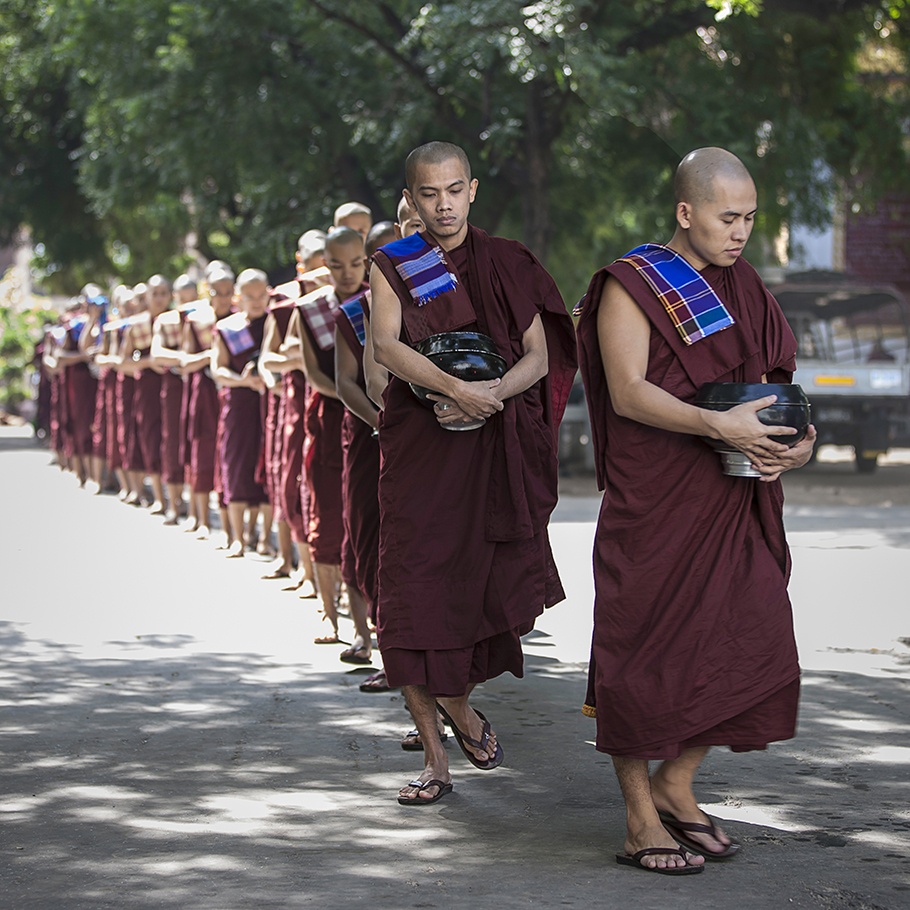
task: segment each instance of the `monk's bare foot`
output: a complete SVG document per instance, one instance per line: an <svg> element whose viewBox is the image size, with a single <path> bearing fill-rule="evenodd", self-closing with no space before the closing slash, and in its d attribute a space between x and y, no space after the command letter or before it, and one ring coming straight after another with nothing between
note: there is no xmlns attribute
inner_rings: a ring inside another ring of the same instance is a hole
<svg viewBox="0 0 910 910"><path fill-rule="evenodd" d="M210 536L210 530L207 525L200 525L196 531L195 540L209 540Z"/></svg>
<svg viewBox="0 0 910 910"><path fill-rule="evenodd" d="M227 558L244 558L244 547L242 541L234 540L227 548L227 552L226 554Z"/></svg>
<svg viewBox="0 0 910 910"><path fill-rule="evenodd" d="M137 507L141 505L141 497L139 493L135 491L129 491L123 499L123 502L129 505Z"/></svg>
<svg viewBox="0 0 910 910"><path fill-rule="evenodd" d="M664 778L659 767L651 777L651 791L654 804L659 813L664 813L682 823L693 823L713 828L712 832L686 831L685 835L687 840L705 854L724 854L728 852L732 844L730 837L700 809L690 787L674 787Z"/></svg>
<svg viewBox="0 0 910 910"><path fill-rule="evenodd" d="M216 550L226 550L232 547L233 539L229 534L225 533L222 536L221 541L216 545Z"/></svg>
<svg viewBox="0 0 910 910"><path fill-rule="evenodd" d="M342 651L339 657L341 661L354 664L367 664L371 662L371 655L372 651L371 642L365 642L361 636L356 636L350 646Z"/></svg>
<svg viewBox="0 0 910 910"><path fill-rule="evenodd" d="M260 577L264 580L276 580L289 578L291 574L292 568L288 563L282 562L276 569Z"/></svg>
<svg viewBox="0 0 910 910"><path fill-rule="evenodd" d="M149 514L154 515L160 515L165 514L165 506L160 500L156 500L152 502L149 512Z"/></svg>
<svg viewBox="0 0 910 910"><path fill-rule="evenodd" d="M186 524L182 530L186 533L194 533L199 530L200 526L195 518L191 518Z"/></svg>
<svg viewBox="0 0 910 910"><path fill-rule="evenodd" d="M408 802L416 800L430 800L438 797L441 789L438 785L424 788L417 788L409 784L401 788L398 792L399 799ZM447 767L437 768L429 764L416 779L422 783L432 780L442 781L444 785L451 785L452 779Z"/></svg>
<svg viewBox="0 0 910 910"><path fill-rule="evenodd" d="M317 592L314 581L308 578L303 578L298 587L298 597L301 599L313 599L317 597Z"/></svg>
<svg viewBox="0 0 910 910"><path fill-rule="evenodd" d="M177 512L172 510L168 510L165 514L165 519L163 523L166 526L176 526L178 522L178 517Z"/></svg>
<svg viewBox="0 0 910 910"><path fill-rule="evenodd" d="M278 555L274 548L267 541L261 541L257 544L256 553L260 556L270 559L273 559Z"/></svg>
<svg viewBox="0 0 910 910"><path fill-rule="evenodd" d="M630 818L624 848L629 857L641 850L649 848L666 848L672 850L678 849L679 845L660 824L636 824ZM656 868L667 869L704 865L704 857L686 851L685 858L677 853L653 854L641 858L640 863L646 868L652 869Z"/></svg>

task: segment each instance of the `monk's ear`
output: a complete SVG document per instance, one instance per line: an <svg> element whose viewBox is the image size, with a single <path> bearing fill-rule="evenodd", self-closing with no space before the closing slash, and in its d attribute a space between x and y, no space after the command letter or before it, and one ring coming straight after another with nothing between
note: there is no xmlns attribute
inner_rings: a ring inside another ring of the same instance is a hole
<svg viewBox="0 0 910 910"><path fill-rule="evenodd" d="M680 227L684 229L689 229L691 225L692 207L690 203L682 201L676 205L676 220Z"/></svg>
<svg viewBox="0 0 910 910"><path fill-rule="evenodd" d="M415 210L414 199L409 189L405 188L402 193L407 202L410 209Z"/></svg>
<svg viewBox="0 0 910 910"><path fill-rule="evenodd" d="M476 194L479 184L477 178L473 178L469 185L469 202L472 203L474 202Z"/></svg>

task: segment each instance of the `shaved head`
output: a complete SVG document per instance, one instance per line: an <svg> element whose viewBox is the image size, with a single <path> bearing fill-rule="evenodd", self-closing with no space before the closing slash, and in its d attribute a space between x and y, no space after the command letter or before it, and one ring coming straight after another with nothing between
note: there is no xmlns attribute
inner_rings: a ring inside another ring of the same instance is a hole
<svg viewBox="0 0 910 910"><path fill-rule="evenodd" d="M325 251L327 256L330 252L330 249L339 247L354 243L363 244L364 240L360 233L348 227L336 227L329 231L325 243Z"/></svg>
<svg viewBox="0 0 910 910"><path fill-rule="evenodd" d="M412 193L415 189L415 183L418 169L424 165L436 165L454 158L458 160L461 164L468 182L471 180L471 169L468 157L464 150L460 147L451 143L438 141L434 141L418 147L411 151L406 160L406 185Z"/></svg>
<svg viewBox="0 0 910 910"><path fill-rule="evenodd" d="M752 182L751 175L740 159L727 150L716 147L707 147L692 151L684 157L677 169L674 182L675 201L677 205L682 202L698 205L713 201L715 181L719 179Z"/></svg>
<svg viewBox="0 0 910 910"><path fill-rule="evenodd" d="M365 252L368 257L372 257L373 253L380 247L395 240L397 236L394 223L390 221L382 221L373 226L367 238L365 246Z"/></svg>

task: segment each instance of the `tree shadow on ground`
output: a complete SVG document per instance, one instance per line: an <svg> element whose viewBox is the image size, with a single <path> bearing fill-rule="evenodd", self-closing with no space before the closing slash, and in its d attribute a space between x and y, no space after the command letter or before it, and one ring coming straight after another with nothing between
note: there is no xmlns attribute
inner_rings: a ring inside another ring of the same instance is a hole
<svg viewBox="0 0 910 910"><path fill-rule="evenodd" d="M193 653L189 636L143 636L141 643L123 642L116 659L88 659L64 645L28 639L22 628L0 623L4 837L0 863L6 905L17 908L186 907L361 907L366 900L379 907L516 906L588 906L612 893L617 907L659 908L678 895L678 882L625 872L611 858L622 842L623 812L606 756L593 751L594 724L578 711L585 687L585 668L531 653L524 682L505 677L486 684L478 700L503 739L506 767L492 775L470 769L449 742L457 789L436 807L398 808L394 792L420 768L421 757L398 749L397 740L409 723L399 694L363 695L356 689L364 672L322 672L245 653ZM691 906L726 907L733 892L740 907L897 907L897 889L906 887L910 816L907 806L908 729L906 679L867 680L846 674L810 674L806 681L800 737L762 756L714 752L702 776L704 798L735 819L743 807L762 806L774 817L728 824L747 847L742 859L689 883ZM528 645L533 652L548 642L538 633Z"/></svg>

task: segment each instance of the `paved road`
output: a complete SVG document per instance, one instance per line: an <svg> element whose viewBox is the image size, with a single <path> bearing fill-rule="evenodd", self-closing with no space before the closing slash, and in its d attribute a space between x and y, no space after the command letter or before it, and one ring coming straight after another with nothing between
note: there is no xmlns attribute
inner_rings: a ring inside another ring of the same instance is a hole
<svg viewBox="0 0 910 910"><path fill-rule="evenodd" d="M435 808L401 809L393 794L420 766L396 744L407 723L399 694L362 695L356 687L365 672L340 665L336 648L308 644L320 630L314 605L259 579L267 565L251 558L229 562L211 547L109 497L89 497L16 431L0 431L0 476L2 585L0 906L14 908L392 908L473 907L742 908L902 910L910 905L910 617L907 610L910 506L802 501L787 512L794 559L793 595L805 680L799 737L761 754L712 753L700 781L704 801L746 845L742 857L683 880L648 875L613 864L624 831L621 801L605 757L593 751L593 723L581 716L591 611L590 551L596 499L564 497L551 530L555 551L568 591L568 602L550 611L527 641L527 677L499 679L485 686L479 703L494 720L506 753L506 766L492 775L475 771L451 748L457 789Z"/></svg>

